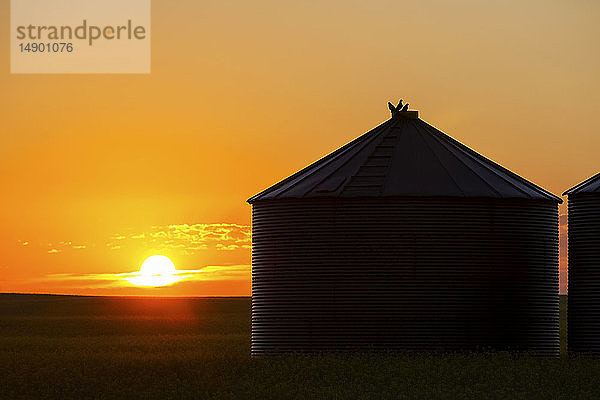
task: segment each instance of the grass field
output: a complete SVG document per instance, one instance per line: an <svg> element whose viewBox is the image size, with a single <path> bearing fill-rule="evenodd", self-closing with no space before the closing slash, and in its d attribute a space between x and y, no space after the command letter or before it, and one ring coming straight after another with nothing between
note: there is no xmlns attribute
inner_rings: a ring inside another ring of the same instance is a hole
<svg viewBox="0 0 600 400"><path fill-rule="evenodd" d="M143 299L13 295L0 295L0 399L7 399L285 399L302 399L505 398L600 398L600 360L584 357L538 358L505 354L455 354L439 355L393 354L380 355L370 354L309 356L297 355L253 359L249 357L250 298L200 299ZM566 299L561 299L561 312L565 315Z"/></svg>

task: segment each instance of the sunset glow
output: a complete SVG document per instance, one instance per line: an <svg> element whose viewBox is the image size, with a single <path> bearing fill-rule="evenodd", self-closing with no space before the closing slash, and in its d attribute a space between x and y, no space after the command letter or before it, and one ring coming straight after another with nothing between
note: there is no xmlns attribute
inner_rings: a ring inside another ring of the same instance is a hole
<svg viewBox="0 0 600 400"><path fill-rule="evenodd" d="M337 0L314 2L174 2L152 0L151 74L10 74L10 29L0 31L0 88L0 180L4 189L0 198L0 292L151 296L250 296L251 210L246 199L306 166L386 120L390 115L386 102L403 98L420 117L460 142L557 195L598 172L600 84L600 53L597 49L599 2L480 2L472 0L457 2L342 2ZM115 274L135 273L146 256L168 254L179 271L211 268L211 280L204 274L182 279L179 273L160 279L170 283L155 290L143 276L114 280ZM561 205L561 293L566 293L566 204ZM11 20L10 2L2 2L0 15L7 24Z"/></svg>

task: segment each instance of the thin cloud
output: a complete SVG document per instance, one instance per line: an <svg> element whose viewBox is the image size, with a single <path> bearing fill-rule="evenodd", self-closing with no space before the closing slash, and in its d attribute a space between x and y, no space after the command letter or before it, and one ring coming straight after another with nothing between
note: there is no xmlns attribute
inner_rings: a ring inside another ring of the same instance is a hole
<svg viewBox="0 0 600 400"><path fill-rule="evenodd" d="M212 249L224 251L246 250L251 248L251 226L225 223L214 223L210 224L185 224L155 225L144 231L130 231L113 233L105 242L100 242L100 246L113 250L140 246L158 251L176 250L187 255L193 255L201 251ZM71 250L82 250L95 247L97 243L81 242L74 242L70 240L40 244L41 248L46 248L47 254L56 254ZM23 246L31 246L31 242L25 240L16 242Z"/></svg>
<svg viewBox="0 0 600 400"><path fill-rule="evenodd" d="M56 282L68 282L82 284L88 287L98 288L125 287L137 286L135 282L141 277L140 271L135 272L119 273L67 273L49 274L42 280ZM173 278L169 285L175 285L180 282L203 281L249 280L251 276L251 265L232 265L230 266L206 266L200 269L178 270L170 276Z"/></svg>
<svg viewBox="0 0 600 400"><path fill-rule="evenodd" d="M165 250L172 249L181 251L187 254L195 254L196 252L212 248L228 251L242 249L249 249L251 241L251 227L247 225L219 223L215 224L180 224L153 226L146 232L121 232L113 235L107 245L114 250L120 246L141 244L146 247Z"/></svg>
<svg viewBox="0 0 600 400"><path fill-rule="evenodd" d="M88 244L84 242L76 242L65 240L67 241L61 241L53 243L47 243L41 246L48 248L47 253L52 254L60 253L66 250L72 249L76 250L80 250L88 248ZM30 242L26 241L22 245L30 245Z"/></svg>

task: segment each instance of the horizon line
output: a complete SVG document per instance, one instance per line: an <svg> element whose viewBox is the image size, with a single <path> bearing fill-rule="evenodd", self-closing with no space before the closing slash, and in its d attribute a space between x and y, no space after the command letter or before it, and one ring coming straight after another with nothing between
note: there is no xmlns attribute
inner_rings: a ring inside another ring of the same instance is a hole
<svg viewBox="0 0 600 400"><path fill-rule="evenodd" d="M74 294L50 293L36 293L14 292L0 292L0 296L8 295L29 296L52 296L75 297L86 297L107 298L105 297L114 298L144 298L167 299L188 299L199 298L203 299L216 298L251 298L251 296L219 296L215 295L209 296L164 296L142 295L96 295Z"/></svg>

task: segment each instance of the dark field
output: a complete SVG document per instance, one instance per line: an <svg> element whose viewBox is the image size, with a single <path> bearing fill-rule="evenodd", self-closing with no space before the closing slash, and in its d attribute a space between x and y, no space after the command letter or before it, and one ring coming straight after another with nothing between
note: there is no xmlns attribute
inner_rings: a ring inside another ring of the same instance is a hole
<svg viewBox="0 0 600 400"><path fill-rule="evenodd" d="M238 399L293 398L336 399L359 398L369 399L426 398L598 398L600 394L600 360L584 357L539 358L506 354L460 354L438 355L398 354L376 355L372 354L311 356L297 355L251 359L249 355L250 298L199 299L153 299L9 295L0 295L0 398L55 399ZM561 308L564 318L566 301L562 298Z"/></svg>

